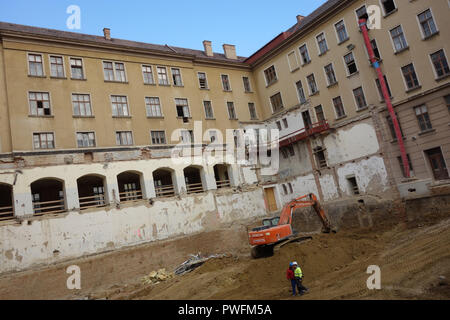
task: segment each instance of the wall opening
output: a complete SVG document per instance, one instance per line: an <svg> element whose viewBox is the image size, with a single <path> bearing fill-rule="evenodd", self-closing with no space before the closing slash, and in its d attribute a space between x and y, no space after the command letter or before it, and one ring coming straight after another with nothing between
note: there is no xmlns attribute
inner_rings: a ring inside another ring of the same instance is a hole
<svg viewBox="0 0 450 320"><path fill-rule="evenodd" d="M349 184L351 192L354 195L359 195L360 193L356 178L354 176L352 177L347 177L347 180Z"/></svg>
<svg viewBox="0 0 450 320"><path fill-rule="evenodd" d="M231 184L229 176L229 165L223 164L218 164L214 166L214 172L216 183L218 189L231 187Z"/></svg>
<svg viewBox="0 0 450 320"><path fill-rule="evenodd" d="M34 215L50 214L61 213L66 211L64 184L62 181L55 179L50 178L46 178L33 182L31 185L31 190L33 203Z"/></svg>
<svg viewBox="0 0 450 320"><path fill-rule="evenodd" d="M77 181L80 209L84 210L90 208L102 207L106 206L105 178L101 176L93 175L89 175L79 178Z"/></svg>
<svg viewBox="0 0 450 320"><path fill-rule="evenodd" d="M117 176L119 190L119 194L120 202L124 202L135 201L143 199L143 193L141 187L141 175L137 173L133 172L123 172Z"/></svg>
<svg viewBox="0 0 450 320"><path fill-rule="evenodd" d="M0 221L10 219L14 217L13 198L12 186L11 185L3 184L0 183Z"/></svg>
<svg viewBox="0 0 450 320"><path fill-rule="evenodd" d="M327 161L325 155L325 151L321 146L314 148L314 154L315 154L319 169L320 168L326 168L327 166Z"/></svg>
<svg viewBox="0 0 450 320"><path fill-rule="evenodd" d="M174 182L173 175L173 171L171 171L167 169L159 169L153 172L153 174L154 185L155 189L156 197L161 198L168 197L172 197L176 195L175 190L173 180Z"/></svg>
<svg viewBox="0 0 450 320"><path fill-rule="evenodd" d="M187 191L187 194L200 193L204 192L203 185L201 177L201 169L196 167L191 166L184 169L184 173Z"/></svg>

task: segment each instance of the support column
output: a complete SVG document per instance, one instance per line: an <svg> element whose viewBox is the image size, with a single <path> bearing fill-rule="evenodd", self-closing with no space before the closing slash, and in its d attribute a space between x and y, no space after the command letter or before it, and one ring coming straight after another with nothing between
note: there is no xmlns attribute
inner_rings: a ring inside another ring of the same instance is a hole
<svg viewBox="0 0 450 320"><path fill-rule="evenodd" d="M214 171L211 166L206 166L202 171L202 181L203 187L205 191L212 190L217 190L217 185L216 183Z"/></svg>
<svg viewBox="0 0 450 320"><path fill-rule="evenodd" d="M107 188L108 200L107 198L109 204L116 205L114 204L120 203L119 189L116 175L112 176L106 176L105 187Z"/></svg>
<svg viewBox="0 0 450 320"><path fill-rule="evenodd" d="M177 194L180 195L186 194L187 190L186 186L184 173L183 169L177 169L173 175L172 178L174 186L174 188Z"/></svg>
<svg viewBox="0 0 450 320"><path fill-rule="evenodd" d="M68 211L72 211L76 209L80 208L79 199L78 188L76 180L74 181L65 181L65 195L66 207Z"/></svg>
<svg viewBox="0 0 450 320"><path fill-rule="evenodd" d="M321 186L319 177L317 171L318 173L318 169L315 161L314 160L314 155L312 149L311 143L311 139L309 138L308 138L306 143L313 171L313 174L318 192L319 200L323 202L324 200L323 192Z"/></svg>

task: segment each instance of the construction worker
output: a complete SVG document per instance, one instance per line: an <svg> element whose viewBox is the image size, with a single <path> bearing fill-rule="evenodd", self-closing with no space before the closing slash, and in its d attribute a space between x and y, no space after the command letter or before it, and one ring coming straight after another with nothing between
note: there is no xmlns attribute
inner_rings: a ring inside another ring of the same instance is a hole
<svg viewBox="0 0 450 320"><path fill-rule="evenodd" d="M301 295L308 291L308 288L304 287L302 284L303 278L303 274L301 268L299 267L297 262L293 262L294 275L299 293Z"/></svg>
<svg viewBox="0 0 450 320"><path fill-rule="evenodd" d="M293 263L291 261L287 270L286 275L287 278L291 283L292 288L293 296L296 296L296 290L297 282L295 278L295 275L293 267Z"/></svg>

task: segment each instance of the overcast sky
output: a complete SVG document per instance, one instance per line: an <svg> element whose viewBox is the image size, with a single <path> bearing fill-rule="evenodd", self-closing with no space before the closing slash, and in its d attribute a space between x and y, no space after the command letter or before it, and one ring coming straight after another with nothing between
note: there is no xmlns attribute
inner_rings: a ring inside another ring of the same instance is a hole
<svg viewBox="0 0 450 320"><path fill-rule="evenodd" d="M326 1L324 0L284 0L278 1L260 0L256 1L234 0L223 1L215 0L177 0L171 1L139 0L41 0L37 1L23 0L0 0L0 21L8 22L97 35L102 35L102 28L107 27L111 28L111 37L116 38L196 49L203 49L202 40L212 40L214 52L222 52L222 43L236 44L237 54L243 56L249 56L281 32L286 30L296 23L296 14L307 15ZM81 13L81 30L69 30L66 24L69 15L65 12L70 5L76 5L80 7Z"/></svg>

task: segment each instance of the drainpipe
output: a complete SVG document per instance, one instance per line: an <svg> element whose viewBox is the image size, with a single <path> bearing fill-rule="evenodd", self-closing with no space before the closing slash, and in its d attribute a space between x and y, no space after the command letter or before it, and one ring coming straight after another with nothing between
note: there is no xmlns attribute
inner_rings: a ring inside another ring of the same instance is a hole
<svg viewBox="0 0 450 320"><path fill-rule="evenodd" d="M403 138L398 121L397 117L394 110L383 74L379 63L375 56L368 33L367 23L367 19L360 19L359 24L370 59L372 65L376 71L380 84L382 92L384 98L390 115L392 120L400 151L406 177L410 179L410 170L405 148Z"/></svg>

